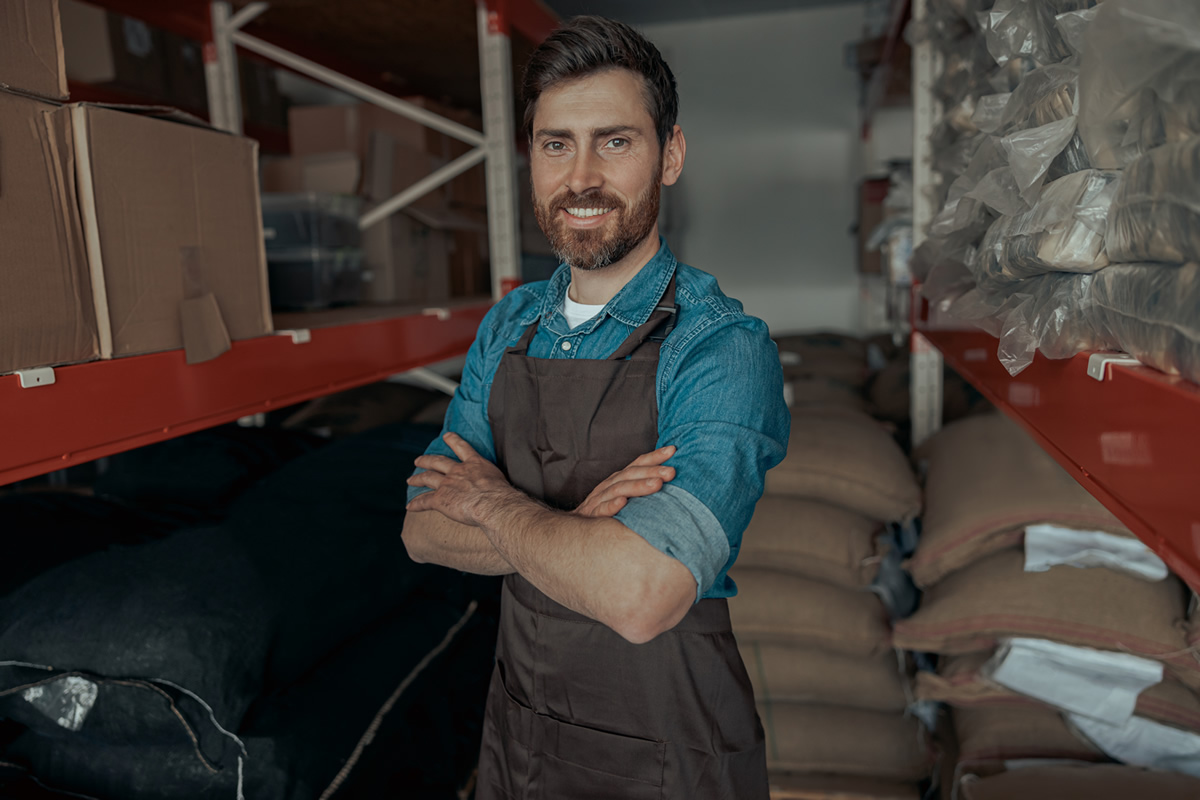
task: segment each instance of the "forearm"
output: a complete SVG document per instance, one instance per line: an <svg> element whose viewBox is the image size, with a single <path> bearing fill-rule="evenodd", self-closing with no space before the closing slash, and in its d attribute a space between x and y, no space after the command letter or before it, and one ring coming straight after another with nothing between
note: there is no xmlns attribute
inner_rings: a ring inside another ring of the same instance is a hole
<svg viewBox="0 0 1200 800"><path fill-rule="evenodd" d="M604 624L631 641L646 641L674 625L689 610L696 593L695 578L681 562L659 551L615 519L586 517L549 509L516 492L503 502L495 504L482 519L482 531L502 558L550 598L575 611Z"/></svg>
<svg viewBox="0 0 1200 800"><path fill-rule="evenodd" d="M514 568L498 551L481 529L456 522L437 511L410 512L405 515L402 537L410 558L419 563L432 563L458 570L483 575L503 575L513 572Z"/></svg>

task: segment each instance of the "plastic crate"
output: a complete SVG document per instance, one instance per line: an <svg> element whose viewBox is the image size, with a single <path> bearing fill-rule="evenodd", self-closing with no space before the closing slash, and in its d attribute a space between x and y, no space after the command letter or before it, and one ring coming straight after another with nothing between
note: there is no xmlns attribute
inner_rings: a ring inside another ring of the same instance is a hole
<svg viewBox="0 0 1200 800"><path fill-rule="evenodd" d="M274 310L310 310L357 303L361 300L363 273L362 251L354 248L331 249L313 248L296 248L268 252L268 273L271 304Z"/></svg>
<svg viewBox="0 0 1200 800"><path fill-rule="evenodd" d="M268 251L288 251L300 248L357 248L361 246L361 234L358 225L362 199L357 196L312 192L300 193L266 193L262 195L262 210L265 246Z"/></svg>

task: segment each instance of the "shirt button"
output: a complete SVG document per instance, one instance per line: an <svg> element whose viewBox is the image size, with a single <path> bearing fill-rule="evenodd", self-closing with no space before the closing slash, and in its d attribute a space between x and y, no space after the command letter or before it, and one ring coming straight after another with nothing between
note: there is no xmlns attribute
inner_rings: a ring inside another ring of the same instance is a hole
<svg viewBox="0 0 1200 800"><path fill-rule="evenodd" d="M570 351L572 346L570 341L564 341L562 344L562 349L565 351Z"/></svg>

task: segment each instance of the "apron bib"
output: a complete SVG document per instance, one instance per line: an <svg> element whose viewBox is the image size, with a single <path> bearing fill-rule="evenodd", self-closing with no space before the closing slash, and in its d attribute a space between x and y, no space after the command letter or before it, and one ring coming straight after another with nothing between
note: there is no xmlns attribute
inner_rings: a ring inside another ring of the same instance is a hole
<svg viewBox="0 0 1200 800"><path fill-rule="evenodd" d="M487 800L767 800L768 791L763 732L754 708L752 691L731 630L726 600L706 599L694 605L677 626L648 643L634 646L607 627L556 603L516 573L505 576L496 664L488 697L476 799ZM607 360L533 359L526 354L538 326L536 320L504 355L495 376L488 409L499 466L513 485L551 506L566 510L575 509L599 482L656 446L658 414L655 389L660 344L675 323L675 280L673 276L655 312Z"/></svg>

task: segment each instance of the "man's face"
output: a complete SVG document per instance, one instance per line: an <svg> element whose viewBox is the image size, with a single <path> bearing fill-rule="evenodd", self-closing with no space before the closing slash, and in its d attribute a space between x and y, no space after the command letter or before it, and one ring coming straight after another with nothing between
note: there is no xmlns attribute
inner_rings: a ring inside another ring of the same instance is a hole
<svg viewBox="0 0 1200 800"><path fill-rule="evenodd" d="M619 262L637 248L657 250L657 239L646 245L651 234L656 232L664 164L653 121L645 105L641 78L629 70L615 69L564 83L541 94L536 109L531 146L532 191L537 220L559 258L576 269L595 270Z"/></svg>

